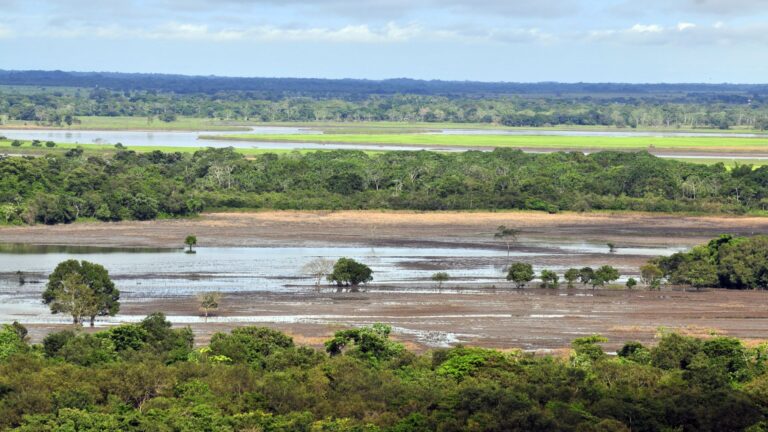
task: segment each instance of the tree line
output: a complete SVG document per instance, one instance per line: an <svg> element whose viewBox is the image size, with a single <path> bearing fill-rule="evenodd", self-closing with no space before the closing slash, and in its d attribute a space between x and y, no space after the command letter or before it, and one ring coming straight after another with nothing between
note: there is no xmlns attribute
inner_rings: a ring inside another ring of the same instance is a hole
<svg viewBox="0 0 768 432"><path fill-rule="evenodd" d="M768 167L739 166L730 170L721 164L701 165L657 158L647 153L600 152L587 155L579 153L528 154L518 150L500 149L490 152L439 153L435 152L389 152L377 154L343 150L280 154L262 154L247 158L231 149L208 149L189 154L156 152L141 154L120 148L112 157L85 154L76 148L64 154L39 157L0 157L0 223L68 223L84 217L107 221L154 219L163 216L183 216L206 210L226 208L313 209L491 210L516 209L548 211L630 210L658 212L695 211L741 213L768 208Z"/></svg>
<svg viewBox="0 0 768 432"><path fill-rule="evenodd" d="M399 94L340 97L306 96L266 96L248 92L229 92L180 94L171 92L125 90L119 91L102 88L83 88L72 90L49 90L27 92L0 90L0 117L51 126L76 126L81 116L125 116L172 122L180 116L226 120L261 122L299 121L304 122L352 122L367 121L480 123L524 127L565 126L599 126L625 128L698 128L721 129L737 128L768 130L768 94L683 94L675 95L635 94L593 97L586 95L525 95L470 97L458 95Z"/></svg>
<svg viewBox="0 0 768 432"><path fill-rule="evenodd" d="M705 431L764 430L768 422L768 379L765 344L747 347L735 338L717 336L701 339L664 332L655 347L629 341L611 357L600 346L606 339L595 335L574 339L569 355L538 356L518 350L501 351L460 346L416 354L390 338L392 328L381 324L337 331L319 349L297 345L290 336L266 327L242 327L212 336L208 345L196 349L190 328L174 328L163 314L156 313L135 324L124 324L93 333L66 330L50 333L38 344L30 344L25 326L18 324L0 326L0 429L23 432L68 431L88 432L165 431L201 432L260 431L414 432L421 431Z"/></svg>

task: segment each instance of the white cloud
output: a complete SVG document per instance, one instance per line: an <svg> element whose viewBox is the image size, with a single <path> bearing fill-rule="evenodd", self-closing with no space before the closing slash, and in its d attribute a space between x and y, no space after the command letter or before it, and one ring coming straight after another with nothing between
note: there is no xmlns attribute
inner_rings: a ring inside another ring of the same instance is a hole
<svg viewBox="0 0 768 432"><path fill-rule="evenodd" d="M41 32L31 32L25 36L35 37L123 39L177 40L218 42L239 41L266 42L315 42L368 44L377 43L402 43L416 41L424 42L447 41L465 43L494 42L506 44L531 43L547 43L557 40L555 36L534 28L478 29L471 27L459 28L428 29L416 24L405 24L389 23L383 26L359 25L349 25L337 27L300 27L260 26L237 28L216 28L203 24L177 23L173 22L148 29L140 29L117 26L81 26L53 29Z"/></svg>
<svg viewBox="0 0 768 432"><path fill-rule="evenodd" d="M612 29L589 31L582 36L582 40L589 42L596 42L622 44L655 45L732 45L736 44L763 45L768 43L768 24L758 24L735 26L728 26L721 22L705 26L687 22L681 22L673 26L665 26L654 24L637 24L625 29Z"/></svg>
<svg viewBox="0 0 768 432"><path fill-rule="evenodd" d="M658 25L650 25L636 24L626 31L628 32L635 33L660 33L664 31L662 27Z"/></svg>
<svg viewBox="0 0 768 432"><path fill-rule="evenodd" d="M0 39L9 38L13 36L13 33L10 28L0 25Z"/></svg>

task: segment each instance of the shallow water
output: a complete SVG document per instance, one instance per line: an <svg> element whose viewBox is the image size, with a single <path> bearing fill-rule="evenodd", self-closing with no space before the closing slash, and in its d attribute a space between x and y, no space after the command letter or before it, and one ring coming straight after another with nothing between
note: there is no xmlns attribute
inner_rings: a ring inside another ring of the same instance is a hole
<svg viewBox="0 0 768 432"><path fill-rule="evenodd" d="M0 135L13 139L51 141L64 143L113 145L119 142L128 147L156 146L179 147L201 147L287 150L302 149L320 149L333 150L337 149L379 151L396 149L413 151L428 150L438 148L442 151L460 152L467 149L462 147L448 148L437 146L406 146L367 144L343 144L304 142L300 143L278 142L253 142L218 139L199 139L202 135L213 136L231 134L236 132L228 131L201 131L195 132L173 131L103 131L6 129L0 131ZM674 132L591 131L515 130L479 130L445 129L431 134L454 135L498 135L543 136L644 137L734 137L747 138L764 137L767 135L749 134L734 134L707 132L696 133ZM251 128L251 133L260 134L289 135L304 135L321 134L321 131L306 128L279 126L260 126ZM684 159L706 159L714 157L706 155L658 154L658 157ZM728 156L729 159L768 159L764 156ZM532 153L547 153L545 149Z"/></svg>

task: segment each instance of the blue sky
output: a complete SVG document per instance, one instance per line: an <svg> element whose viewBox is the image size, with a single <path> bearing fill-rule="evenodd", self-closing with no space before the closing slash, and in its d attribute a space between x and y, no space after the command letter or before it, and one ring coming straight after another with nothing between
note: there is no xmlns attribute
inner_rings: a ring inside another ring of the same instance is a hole
<svg viewBox="0 0 768 432"><path fill-rule="evenodd" d="M496 81L635 82L768 82L768 0L531 0L152 0L0 0L0 69L52 69L86 71L149 72L238 76L357 78L402 78Z"/></svg>

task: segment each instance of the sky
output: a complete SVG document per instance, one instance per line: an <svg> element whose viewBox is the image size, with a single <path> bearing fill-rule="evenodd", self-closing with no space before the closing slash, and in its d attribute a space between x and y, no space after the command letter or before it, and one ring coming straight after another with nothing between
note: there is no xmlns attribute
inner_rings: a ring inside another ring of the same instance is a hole
<svg viewBox="0 0 768 432"><path fill-rule="evenodd" d="M395 78L524 82L649 82L768 83L768 0L316 0L0 0L0 69L175 73L193 75L391 79Z"/></svg>

